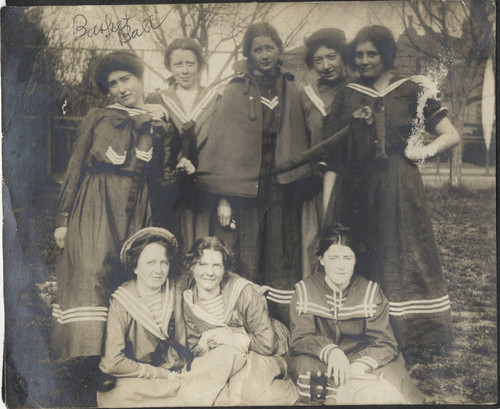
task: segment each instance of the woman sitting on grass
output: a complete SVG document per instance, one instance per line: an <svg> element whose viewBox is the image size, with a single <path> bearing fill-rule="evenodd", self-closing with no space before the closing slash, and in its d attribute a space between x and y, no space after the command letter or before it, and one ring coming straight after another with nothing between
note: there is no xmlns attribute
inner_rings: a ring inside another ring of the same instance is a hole
<svg viewBox="0 0 500 409"><path fill-rule="evenodd" d="M177 241L171 233L161 228L149 227L139 231L126 241L121 251L120 257L123 264L136 274L136 278L123 284L112 294L108 316L104 355L100 363L100 369L111 377L96 395L99 407L199 406L211 405L224 387L233 367L232 358L237 354L231 350L221 349L207 358L197 358L191 365L192 357L186 345L186 334L181 309L182 292L186 287L186 277L179 276L176 269ZM218 371L207 371L215 365Z"/></svg>
<svg viewBox="0 0 500 409"><path fill-rule="evenodd" d="M305 404L315 400L329 404L345 404L422 403L424 399L421 393L417 390L404 366L404 360L398 349L389 320L389 305L378 284L357 275L353 275L356 257L352 249L350 230L339 225L334 225L323 232L317 253L321 270L298 283L292 300L290 317L292 334L290 368L292 375L296 381L301 399ZM353 385L351 381L376 381L377 377L366 377L367 374L382 376L390 384L377 382L372 385ZM358 395L355 391L369 387ZM368 391L369 396L363 394Z"/></svg>
<svg viewBox="0 0 500 409"><path fill-rule="evenodd" d="M233 371L227 378L228 383L217 399L214 405L293 405L298 399L297 393L292 382L287 376L287 364L283 357L288 351L288 331L283 324L269 318L265 299L257 290L253 283L231 272L231 259L228 251L220 239L216 237L205 237L197 240L190 251L185 257L186 268L192 272L194 279L193 286L184 292L183 303L183 313L187 328L187 337L190 348L196 357L207 357L219 353L220 349L232 352L221 360L212 359L214 366L206 368L212 374L220 373L220 367L234 361ZM238 359L234 360L234 351L238 353Z"/></svg>

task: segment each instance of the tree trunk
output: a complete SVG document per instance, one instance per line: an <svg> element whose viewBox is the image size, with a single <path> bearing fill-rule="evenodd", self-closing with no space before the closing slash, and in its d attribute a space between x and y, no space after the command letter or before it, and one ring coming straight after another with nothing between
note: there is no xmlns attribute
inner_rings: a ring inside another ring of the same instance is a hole
<svg viewBox="0 0 500 409"><path fill-rule="evenodd" d="M452 187L457 188L461 185L462 179L462 165L463 143L463 127L464 117L462 112L462 115L457 115L453 125L455 126L459 135L460 139L458 145L452 149L451 165L450 174L450 183Z"/></svg>

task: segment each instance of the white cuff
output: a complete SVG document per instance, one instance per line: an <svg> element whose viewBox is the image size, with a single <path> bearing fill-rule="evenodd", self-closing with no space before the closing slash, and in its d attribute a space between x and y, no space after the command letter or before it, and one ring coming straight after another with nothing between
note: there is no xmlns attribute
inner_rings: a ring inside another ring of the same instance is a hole
<svg viewBox="0 0 500 409"><path fill-rule="evenodd" d="M363 363L369 366L373 369L377 369L378 368L378 364L377 361L372 358L368 356L363 356L353 361Z"/></svg>
<svg viewBox="0 0 500 409"><path fill-rule="evenodd" d="M327 345L323 348L321 350L319 354L319 357L323 362L327 364L328 362L329 355L333 349L339 348L337 345L332 343Z"/></svg>

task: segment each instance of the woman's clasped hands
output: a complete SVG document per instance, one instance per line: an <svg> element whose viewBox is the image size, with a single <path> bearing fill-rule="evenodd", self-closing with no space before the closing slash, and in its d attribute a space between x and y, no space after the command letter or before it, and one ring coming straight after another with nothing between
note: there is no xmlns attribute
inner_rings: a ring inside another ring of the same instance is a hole
<svg viewBox="0 0 500 409"><path fill-rule="evenodd" d="M226 328L217 328L217 329L206 331L203 333L200 339L199 344L205 346L206 349L209 350L213 349L221 345L226 345L234 348L240 351L240 352L247 353L249 349L250 339L247 335L242 333L234 332Z"/></svg>

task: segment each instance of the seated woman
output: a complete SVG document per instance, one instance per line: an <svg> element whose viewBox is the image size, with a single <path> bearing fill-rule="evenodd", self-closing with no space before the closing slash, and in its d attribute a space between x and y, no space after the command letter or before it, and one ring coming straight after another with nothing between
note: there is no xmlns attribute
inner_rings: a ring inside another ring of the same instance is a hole
<svg viewBox="0 0 500 409"><path fill-rule="evenodd" d="M171 233L162 228L148 227L137 232L125 242L120 254L121 263L136 274L136 278L123 284L112 294L108 315L104 355L100 363L100 370L116 379L114 384L107 379L106 391L96 393L99 407L203 406L213 404L225 384L234 366L231 357L237 356L235 351L223 349L209 358L198 358L191 364L192 356L186 345L186 333L181 311L182 293L187 287L186 276L178 276L175 266L177 250L177 241ZM206 369L218 363L218 370L211 374Z"/></svg>
<svg viewBox="0 0 500 409"><path fill-rule="evenodd" d="M214 405L291 405L297 401L298 395L291 380L287 376L287 367L283 356L288 352L288 331L283 324L269 318L265 299L251 282L231 272L231 261L229 253L221 240L216 237L205 237L197 240L190 251L185 257L185 266L192 272L194 279L193 286L184 292L183 301L183 313L186 324L188 344L196 357L210 356L225 346L238 351L241 359L235 362L235 366L226 386L217 399ZM211 373L219 372L219 366L225 364L225 361L216 361Z"/></svg>
<svg viewBox="0 0 500 409"><path fill-rule="evenodd" d="M296 291L292 299L290 316L292 333L290 367L292 376L296 380L301 401L309 403L314 400L330 404L423 403L423 395L417 390L404 366L403 356L398 353L398 346L389 322L389 305L378 284L353 274L356 258L351 248L350 230L340 225L334 225L323 232L317 252L320 268L317 272L296 284ZM375 381L381 376L386 382L379 382L366 400L358 395L358 400L345 400L346 388L355 394L351 380Z"/></svg>

